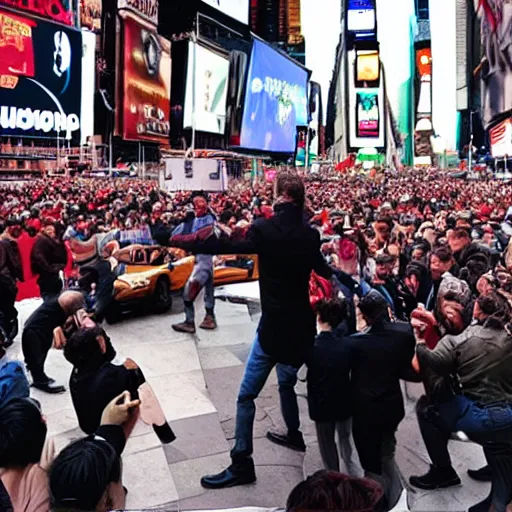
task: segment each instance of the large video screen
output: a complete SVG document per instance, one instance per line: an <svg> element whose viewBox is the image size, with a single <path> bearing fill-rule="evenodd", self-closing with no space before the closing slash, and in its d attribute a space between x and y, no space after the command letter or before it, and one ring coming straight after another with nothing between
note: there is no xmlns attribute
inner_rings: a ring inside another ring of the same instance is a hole
<svg viewBox="0 0 512 512"><path fill-rule="evenodd" d="M195 112L195 129L202 131L224 135L226 119L226 105L229 71L229 59L209 50L202 46L190 42L188 49L187 82L184 109L184 128L191 128L193 124L193 112Z"/></svg>
<svg viewBox="0 0 512 512"><path fill-rule="evenodd" d="M170 98L171 76L171 42L156 34L156 28L150 28L139 16L124 11L123 16L124 35L123 44L123 76L122 99L118 104L122 105L122 111L118 119L120 125L117 130L125 140L158 142L163 143L168 142L170 131Z"/></svg>
<svg viewBox="0 0 512 512"><path fill-rule="evenodd" d="M374 0L349 0L347 8L347 27L348 31L358 33L370 33L375 32L376 26L376 16Z"/></svg>
<svg viewBox="0 0 512 512"><path fill-rule="evenodd" d="M0 55L0 135L7 136L61 138L78 142L80 130L81 101L82 37L79 31L47 21L28 18L0 10L0 31L2 35Z"/></svg>
<svg viewBox="0 0 512 512"><path fill-rule="evenodd" d="M377 93L364 93L358 92L356 101L357 107L357 111L356 115L357 121L357 137L378 138L379 134L380 126L378 97Z"/></svg>
<svg viewBox="0 0 512 512"><path fill-rule="evenodd" d="M244 24L248 24L249 20L249 0L203 0L203 2L214 7L229 16Z"/></svg>
<svg viewBox="0 0 512 512"><path fill-rule="evenodd" d="M308 76L307 71L263 42L254 40L248 75L241 134L241 147L270 152L292 153L295 151L297 126L306 126L308 122L307 101L307 84Z"/></svg>
<svg viewBox="0 0 512 512"><path fill-rule="evenodd" d="M380 77L380 66L379 53L376 51L361 51L357 52L356 63L356 82L360 83L366 82L367 83L374 83L379 81Z"/></svg>

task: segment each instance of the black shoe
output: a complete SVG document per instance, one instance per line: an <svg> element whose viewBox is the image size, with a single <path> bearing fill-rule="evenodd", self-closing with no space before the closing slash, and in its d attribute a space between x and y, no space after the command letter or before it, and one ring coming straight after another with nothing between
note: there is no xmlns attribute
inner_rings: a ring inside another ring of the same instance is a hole
<svg viewBox="0 0 512 512"><path fill-rule="evenodd" d="M468 512L487 512L491 509L492 503L492 496L489 496L482 501L470 507L469 506Z"/></svg>
<svg viewBox="0 0 512 512"><path fill-rule="evenodd" d="M431 490L445 488L460 485L461 481L454 469L451 466L443 468L439 468L431 465L429 471L425 475L419 476L411 476L409 480L412 486L425 490Z"/></svg>
<svg viewBox="0 0 512 512"><path fill-rule="evenodd" d="M487 465L477 470L473 470L469 469L467 473L471 479L478 481L483 482L489 482L492 480L492 476L490 467Z"/></svg>
<svg viewBox="0 0 512 512"><path fill-rule="evenodd" d="M64 386L58 385L54 382L48 381L44 382L35 382L32 384L32 388L33 387L47 393L52 394L57 394L64 393L66 390Z"/></svg>
<svg viewBox="0 0 512 512"><path fill-rule="evenodd" d="M204 476L201 480L202 487L209 489L219 489L243 485L251 484L255 482L256 478L253 461L251 460L243 470L238 468L232 465L220 473L213 475Z"/></svg>
<svg viewBox="0 0 512 512"><path fill-rule="evenodd" d="M301 432L297 431L296 433L290 434L281 434L274 432L269 431L266 435L267 439L274 443L291 449L300 452L306 452L306 446Z"/></svg>

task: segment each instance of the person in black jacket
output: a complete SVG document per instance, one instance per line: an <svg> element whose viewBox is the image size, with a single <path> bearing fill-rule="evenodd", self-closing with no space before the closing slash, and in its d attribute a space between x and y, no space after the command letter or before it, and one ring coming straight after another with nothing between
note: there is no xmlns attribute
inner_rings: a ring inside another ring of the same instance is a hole
<svg viewBox="0 0 512 512"><path fill-rule="evenodd" d="M282 412L288 431L285 435L269 432L266 436L273 442L300 451L305 451L305 444L301 432L297 399L294 388L297 378L297 372L313 345L316 333L315 316L309 301L309 281L312 270L322 277L330 278L332 274L320 251L320 234L307 224L304 218L305 191L303 182L296 174L282 173L277 176L275 190L277 200L274 209L275 215L268 220L258 219L250 228L244 241L236 241L209 236L200 241L201 233L172 237L170 244L200 254L258 254L262 313L255 340L246 367L237 402L235 445L231 452L232 465L220 474L205 477L200 481L206 488L219 488L250 483L256 479L252 457L253 447L253 426L256 408L254 401L262 389L273 367L277 365L277 371Z"/></svg>
<svg viewBox="0 0 512 512"><path fill-rule="evenodd" d="M362 298L358 306L369 328L362 333L351 336L352 367L351 380L353 407L353 436L362 466L367 476L382 484L384 489L388 507L392 509L400 497L403 488L399 471L395 463L396 431L405 414L404 402L400 385L400 379L406 376L410 370L415 348L415 339L411 326L407 323L389 321L388 304L381 294L374 290Z"/></svg>
<svg viewBox="0 0 512 512"><path fill-rule="evenodd" d="M361 471L357 463L353 459L351 439L351 420L352 412L350 390L351 353L347 342L342 338L337 337L333 331L347 317L347 307L345 302L338 299L327 300L323 299L316 304L317 322L319 333L316 338L315 344L307 358L306 362L308 369L307 379L309 416L315 423L319 448L325 468L332 471L340 471L338 450L349 474L354 477L361 477ZM335 441L336 432L338 436L338 447Z"/></svg>

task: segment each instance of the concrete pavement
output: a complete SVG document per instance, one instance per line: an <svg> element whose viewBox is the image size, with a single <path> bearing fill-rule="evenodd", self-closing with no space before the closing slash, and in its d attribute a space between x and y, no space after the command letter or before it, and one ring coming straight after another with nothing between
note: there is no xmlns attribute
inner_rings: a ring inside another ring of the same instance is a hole
<svg viewBox="0 0 512 512"><path fill-rule="evenodd" d="M170 315L127 318L120 323L106 328L118 353L136 360L157 394L178 438L169 446L162 446L150 427L139 424L128 442L124 455L124 483L129 490L127 506L131 509L185 510L250 506L267 507L284 506L289 492L305 476L321 468L314 427L308 417L304 383L298 384L299 402L308 451L305 456L270 443L264 436L269 428L282 428L276 376L274 371L257 401L254 452L258 482L253 485L217 491L207 491L200 486L199 479L205 474L218 472L229 464L229 452L234 436L236 397L259 316L257 307L217 301L218 331L199 331L195 336L175 333L170 326L183 318L177 304ZM450 449L463 483L460 487L443 491L410 493L411 511L461 511L483 498L490 486L470 481L466 476L465 469L480 467L484 462L482 449L470 443L452 442ZM421 391L417 385L408 385L407 416L400 428L398 438L398 463L406 478L427 470L428 458L420 436L414 412L414 401ZM33 390L33 396L39 400L47 417L50 435L55 437L58 450L81 435L69 394L53 396ZM51 350L47 364L47 373L61 383L67 384L71 369L61 353ZM31 301L19 306L22 323L38 303ZM22 352L19 341L11 350L13 355ZM204 311L197 307L198 319Z"/></svg>

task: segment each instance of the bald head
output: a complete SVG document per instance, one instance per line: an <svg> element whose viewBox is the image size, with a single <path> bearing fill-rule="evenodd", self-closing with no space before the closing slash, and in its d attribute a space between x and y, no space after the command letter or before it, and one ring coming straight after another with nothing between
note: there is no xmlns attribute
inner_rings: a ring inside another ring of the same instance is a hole
<svg viewBox="0 0 512 512"><path fill-rule="evenodd" d="M71 315L75 314L78 310L83 308L85 306L85 302L84 297L81 292L75 291L64 291L59 297L58 301L60 305L63 310L67 315Z"/></svg>

